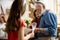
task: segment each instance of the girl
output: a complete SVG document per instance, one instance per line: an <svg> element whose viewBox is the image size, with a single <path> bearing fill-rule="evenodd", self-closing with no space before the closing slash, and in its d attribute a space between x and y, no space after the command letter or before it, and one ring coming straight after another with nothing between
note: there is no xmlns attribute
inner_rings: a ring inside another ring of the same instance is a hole
<svg viewBox="0 0 60 40"><path fill-rule="evenodd" d="M7 19L6 30L8 34L8 40L26 40L30 38L31 35L32 35L33 33L30 33L29 35L26 36L26 37L24 37L24 28L26 25L24 20L22 20L21 15L23 15L23 0L14 0L13 4L12 4L11 10L10 10L10 14L9 14L8 20ZM27 37L28 37L28 38ZM27 38L27 39L26 39Z"/></svg>
<svg viewBox="0 0 60 40"><path fill-rule="evenodd" d="M6 30L8 34L8 40L24 40L24 27L26 26L24 21L21 19L21 15L23 14L23 0L14 0L13 4L12 4L9 16L7 22L6 26Z"/></svg>

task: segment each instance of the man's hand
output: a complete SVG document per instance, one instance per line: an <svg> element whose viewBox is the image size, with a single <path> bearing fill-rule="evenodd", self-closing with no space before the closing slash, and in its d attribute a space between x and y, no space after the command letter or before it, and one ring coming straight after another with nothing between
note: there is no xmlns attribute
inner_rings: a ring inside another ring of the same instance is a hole
<svg viewBox="0 0 60 40"><path fill-rule="evenodd" d="M34 33L38 32L39 27L38 29L37 27L34 31Z"/></svg>
<svg viewBox="0 0 60 40"><path fill-rule="evenodd" d="M44 32L43 28L36 28L34 31L34 33L39 32L44 33Z"/></svg>

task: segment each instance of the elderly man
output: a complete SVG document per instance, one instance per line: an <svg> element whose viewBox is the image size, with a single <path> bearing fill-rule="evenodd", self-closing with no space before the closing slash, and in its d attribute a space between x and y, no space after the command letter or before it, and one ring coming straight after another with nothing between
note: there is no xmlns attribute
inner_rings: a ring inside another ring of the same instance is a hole
<svg viewBox="0 0 60 40"><path fill-rule="evenodd" d="M35 2L35 6L36 10L34 13L35 18L38 18L38 20L35 19L35 21L41 20L39 21L40 22L36 24L39 24L37 28L35 30L35 35L36 39L33 40L55 40L55 38L57 35L56 28L57 30L57 24L56 15L48 10L45 10L45 5L43 3L39 2Z"/></svg>

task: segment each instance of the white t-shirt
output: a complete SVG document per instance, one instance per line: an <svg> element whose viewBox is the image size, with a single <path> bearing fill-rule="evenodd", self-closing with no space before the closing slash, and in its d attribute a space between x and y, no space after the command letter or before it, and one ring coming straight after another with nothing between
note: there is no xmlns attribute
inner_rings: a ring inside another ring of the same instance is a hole
<svg viewBox="0 0 60 40"><path fill-rule="evenodd" d="M5 38L6 34L3 30L5 29L6 25L6 23L0 23L0 39L3 38Z"/></svg>

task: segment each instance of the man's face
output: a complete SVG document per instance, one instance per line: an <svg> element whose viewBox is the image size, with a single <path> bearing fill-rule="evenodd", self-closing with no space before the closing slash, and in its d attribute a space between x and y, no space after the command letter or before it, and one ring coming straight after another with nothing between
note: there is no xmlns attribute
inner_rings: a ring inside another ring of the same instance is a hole
<svg viewBox="0 0 60 40"><path fill-rule="evenodd" d="M35 6L36 10L40 10L40 12L41 14L44 9L42 4L40 4L36 3Z"/></svg>
<svg viewBox="0 0 60 40"><path fill-rule="evenodd" d="M41 15L39 10L36 10L35 14L37 18L40 18Z"/></svg>
<svg viewBox="0 0 60 40"><path fill-rule="evenodd" d="M41 15L43 11L44 10L43 5L37 4L36 2L35 7L37 11L35 13L37 18L39 18Z"/></svg>

